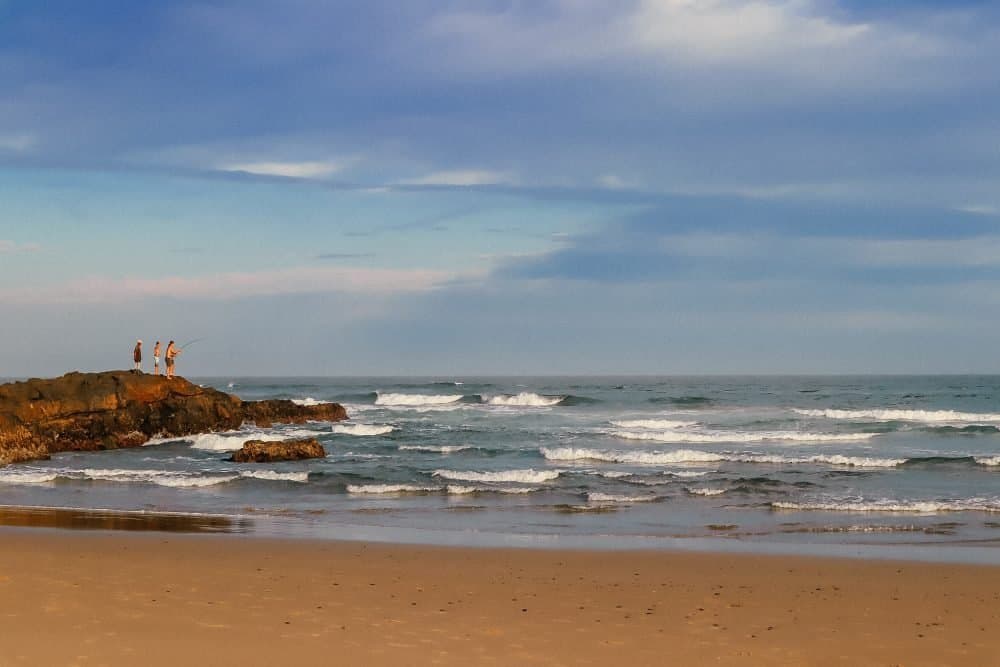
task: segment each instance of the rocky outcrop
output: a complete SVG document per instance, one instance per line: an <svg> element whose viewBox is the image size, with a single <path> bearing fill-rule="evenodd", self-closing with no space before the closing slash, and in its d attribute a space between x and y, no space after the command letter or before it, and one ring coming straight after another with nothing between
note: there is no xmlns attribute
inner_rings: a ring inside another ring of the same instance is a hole
<svg viewBox="0 0 1000 667"><path fill-rule="evenodd" d="M308 420L335 421L346 419L346 411L338 404L303 406L284 400L249 402L211 388L201 387L181 378L168 380L164 377L123 371L98 373L71 373L55 379L37 379L0 385L0 465L17 461L46 458L54 452L97 450L139 446L153 437L178 437L212 431L237 429L246 421L266 428L275 423L301 423Z"/></svg>
<svg viewBox="0 0 1000 667"><path fill-rule="evenodd" d="M253 440L247 441L241 449L233 453L230 461L245 463L265 463L283 461L290 461L325 457L326 453L321 444L314 438L280 441L269 441Z"/></svg>

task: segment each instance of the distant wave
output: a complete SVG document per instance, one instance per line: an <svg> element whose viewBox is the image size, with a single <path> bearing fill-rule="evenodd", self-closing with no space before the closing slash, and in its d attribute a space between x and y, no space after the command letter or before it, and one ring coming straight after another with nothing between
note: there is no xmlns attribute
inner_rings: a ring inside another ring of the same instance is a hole
<svg viewBox="0 0 1000 667"><path fill-rule="evenodd" d="M981 457L976 457L975 460L978 464L986 466L1000 466L1000 455L993 456Z"/></svg>
<svg viewBox="0 0 1000 667"><path fill-rule="evenodd" d="M740 442L774 442L778 441L801 442L843 442L867 440L878 434L874 433L809 433L797 431L762 431L756 432L730 431L713 431L697 432L666 430L662 431L626 430L618 429L611 432L616 437L634 440L647 440L660 442L715 443Z"/></svg>
<svg viewBox="0 0 1000 667"><path fill-rule="evenodd" d="M441 395L386 393L378 392L375 401L376 405L392 407L414 407L443 406L456 403L463 399L463 395L459 394Z"/></svg>
<svg viewBox="0 0 1000 667"><path fill-rule="evenodd" d="M102 481L107 482L151 484L176 488L213 486L230 482L243 478L252 478L271 481L279 481L308 482L308 472L279 472L269 470L207 473L141 469L111 469L87 468L77 470L69 469L20 473L8 473L0 474L0 483L21 484L34 484L51 482L59 479L83 481Z"/></svg>
<svg viewBox="0 0 1000 667"><path fill-rule="evenodd" d="M829 409L795 409L794 411L805 416L845 420L904 421L931 423L964 422L1000 422L1000 413L976 413L947 410L876 409L851 410Z"/></svg>
<svg viewBox="0 0 1000 667"><path fill-rule="evenodd" d="M388 425L354 424L335 424L332 428L333 433L357 436L376 436L388 434L396 430L394 426Z"/></svg>
<svg viewBox="0 0 1000 667"><path fill-rule="evenodd" d="M490 405L517 407L548 407L558 405L568 397L566 396L547 396L529 392L522 392L515 395L504 394L485 397L485 402Z"/></svg>
<svg viewBox="0 0 1000 667"><path fill-rule="evenodd" d="M507 482L530 483L539 483L553 480L559 477L561 471L542 471L531 469L494 471L490 472L442 470L435 470L433 475L446 479L461 481L482 482Z"/></svg>
<svg viewBox="0 0 1000 667"><path fill-rule="evenodd" d="M400 445L398 449L404 451L412 451L432 453L449 454L477 448L467 445Z"/></svg>
<svg viewBox="0 0 1000 667"><path fill-rule="evenodd" d="M635 419L633 420L625 420L611 421L612 425L627 429L670 430L695 426L699 423L695 421L686 421L662 419Z"/></svg>
<svg viewBox="0 0 1000 667"><path fill-rule="evenodd" d="M560 447L562 448L540 448L541 452L546 459L559 461L590 460L626 464L656 465L681 463L728 462L770 464L826 464L838 466L861 467L894 467L907 460L836 455L819 455L807 457L789 457L777 455L753 454L720 454L695 450L678 450L665 452L610 451L582 448Z"/></svg>
<svg viewBox="0 0 1000 667"><path fill-rule="evenodd" d="M781 501L771 502L770 506L775 509L806 511L865 512L899 512L933 514L945 512L977 511L982 512L1000 512L1000 499L990 499L972 498L971 499L940 501L927 501L882 499L866 501L862 500L853 500L818 502L799 502Z"/></svg>
<svg viewBox="0 0 1000 667"><path fill-rule="evenodd" d="M702 396L693 395L689 396L665 397L655 397L648 399L648 403L661 404L666 403L681 406L694 407L703 406L713 403L712 399Z"/></svg>

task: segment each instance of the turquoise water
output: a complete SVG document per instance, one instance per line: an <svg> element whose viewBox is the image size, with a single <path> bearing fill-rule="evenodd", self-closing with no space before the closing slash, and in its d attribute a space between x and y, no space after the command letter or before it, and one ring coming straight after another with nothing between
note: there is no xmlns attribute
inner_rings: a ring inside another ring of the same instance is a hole
<svg viewBox="0 0 1000 667"><path fill-rule="evenodd" d="M0 468L0 504L217 514L249 518L263 533L453 543L607 546L695 546L699 548L826 552L863 549L898 558L918 554L1000 562L1000 485L1000 377L460 378L207 378L198 381L251 399L279 397L304 401L339 401L347 407L351 421L203 435L181 440L155 441L140 449L55 456L52 460ZM317 435L329 454L324 460L268 465L242 465L223 461L230 451L252 437L277 438Z"/></svg>

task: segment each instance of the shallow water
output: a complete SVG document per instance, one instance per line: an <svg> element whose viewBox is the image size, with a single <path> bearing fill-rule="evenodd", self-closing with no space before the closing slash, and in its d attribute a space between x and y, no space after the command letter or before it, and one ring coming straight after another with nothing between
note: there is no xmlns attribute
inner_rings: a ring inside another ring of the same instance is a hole
<svg viewBox="0 0 1000 667"><path fill-rule="evenodd" d="M250 399L279 397L308 402L334 400L346 405L351 421L216 434L153 442L142 449L58 455L51 460L0 468L0 504L180 512L251 518L258 531L294 535L373 538L448 543L524 543L538 546L622 544L659 546L687 541L701 548L804 551L874 549L895 558L934 552L934 557L1000 561L1000 486L1000 377L492 378L204 379L200 382ZM235 464L222 460L248 438L283 438L315 434L328 450L326 459L273 465Z"/></svg>

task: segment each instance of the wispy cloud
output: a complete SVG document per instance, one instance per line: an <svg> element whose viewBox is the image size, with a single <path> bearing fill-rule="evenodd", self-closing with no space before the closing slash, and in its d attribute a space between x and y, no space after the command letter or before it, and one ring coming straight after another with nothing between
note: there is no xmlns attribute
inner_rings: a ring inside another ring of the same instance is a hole
<svg viewBox="0 0 1000 667"><path fill-rule="evenodd" d="M278 162L270 161L263 161L261 162L244 162L220 164L217 168L222 171L239 172L258 175L308 179L322 178L338 172L345 168L343 163L332 161Z"/></svg>
<svg viewBox="0 0 1000 667"><path fill-rule="evenodd" d="M0 152L7 151L17 153L23 153L28 151L37 144L36 137L30 134L0 134Z"/></svg>
<svg viewBox="0 0 1000 667"><path fill-rule="evenodd" d="M258 272L224 273L192 277L172 276L159 278L90 276L53 286L28 286L13 288L0 288L0 303L35 305L66 303L111 303L140 299L168 299L210 301L292 294L331 293L377 296L388 296L429 291L442 286L460 276L453 273L433 270L377 269L333 267L299 267Z"/></svg>
<svg viewBox="0 0 1000 667"><path fill-rule="evenodd" d="M472 170L459 170L437 171L419 177L401 180L400 185L421 186L477 186L507 184L512 184L516 180L508 173L496 171L471 169Z"/></svg>

